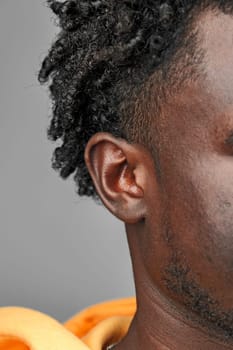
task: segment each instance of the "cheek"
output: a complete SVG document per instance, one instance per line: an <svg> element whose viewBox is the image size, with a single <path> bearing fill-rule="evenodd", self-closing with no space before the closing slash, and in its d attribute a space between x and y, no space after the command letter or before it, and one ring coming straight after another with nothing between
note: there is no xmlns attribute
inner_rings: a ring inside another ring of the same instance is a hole
<svg viewBox="0 0 233 350"><path fill-rule="evenodd" d="M212 259L218 263L218 266L222 265L226 271L226 272L233 271L233 158L221 155L217 155L202 160L202 167L198 167L194 170L191 178L193 183L195 184L195 178L198 180L194 189L194 198L196 198L197 206L199 210L200 226L199 238L206 250L206 254L211 258L210 253L213 255Z"/></svg>
<svg viewBox="0 0 233 350"><path fill-rule="evenodd" d="M192 165L180 168L177 165L173 172L173 178L167 181L165 187L167 196L169 219L170 224L173 234L173 241L169 248L172 254L179 251L185 264L189 266L193 274L194 278L207 287L212 287L215 291L217 286L228 287L232 286L233 280L233 160L228 156L212 155L211 158L206 157L200 158L196 161L192 158Z"/></svg>

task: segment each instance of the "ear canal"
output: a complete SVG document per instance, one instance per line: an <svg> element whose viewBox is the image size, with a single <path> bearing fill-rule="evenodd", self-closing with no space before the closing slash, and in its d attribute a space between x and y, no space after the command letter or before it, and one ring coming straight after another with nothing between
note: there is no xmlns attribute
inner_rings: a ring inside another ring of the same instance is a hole
<svg viewBox="0 0 233 350"><path fill-rule="evenodd" d="M142 188L138 185L137 185L135 176L133 168L131 171L129 168L128 164L126 164L122 172L122 176L121 178L122 184L122 188L125 188L125 191L130 193L129 194L132 196L138 197L143 196L143 192Z"/></svg>

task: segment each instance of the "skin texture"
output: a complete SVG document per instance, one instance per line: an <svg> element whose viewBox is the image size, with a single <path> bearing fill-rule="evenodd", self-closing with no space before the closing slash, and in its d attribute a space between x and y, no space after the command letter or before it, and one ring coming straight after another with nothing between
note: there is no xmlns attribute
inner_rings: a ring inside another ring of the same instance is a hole
<svg viewBox="0 0 233 350"><path fill-rule="evenodd" d="M160 181L154 166L153 155L144 147L137 144L130 144L107 133L100 133L93 136L86 147L85 157L88 168L100 197L108 209L125 223L134 272L138 309L127 336L116 346L116 350L167 349L187 350L206 349L233 349L233 169L233 143L229 137L233 132L233 17L219 12L208 11L198 18L196 24L201 46L205 53L201 69L203 73L198 81L191 80L166 102L156 127L159 136L160 172Z"/></svg>

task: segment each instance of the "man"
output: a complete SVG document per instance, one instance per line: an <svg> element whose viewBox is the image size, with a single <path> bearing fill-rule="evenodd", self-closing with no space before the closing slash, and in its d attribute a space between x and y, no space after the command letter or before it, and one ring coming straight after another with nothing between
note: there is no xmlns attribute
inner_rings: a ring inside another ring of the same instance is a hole
<svg viewBox="0 0 233 350"><path fill-rule="evenodd" d="M99 198L111 212L125 223L135 279L137 307L134 316L127 332L123 326L124 318L108 330L108 341L96 344L92 335L91 349L103 349L109 346L115 350L162 350L233 349L233 126L233 0L224 1L146 0L110 0L82 1L70 0L63 2L49 1L50 8L58 15L61 31L43 63L39 76L41 83L51 78L51 94L53 101L53 116L48 134L52 140L62 140L61 145L54 151L53 166L65 179L73 173L79 194ZM124 335L117 337L115 327L119 330L122 324ZM2 310L13 317L17 311Z"/></svg>

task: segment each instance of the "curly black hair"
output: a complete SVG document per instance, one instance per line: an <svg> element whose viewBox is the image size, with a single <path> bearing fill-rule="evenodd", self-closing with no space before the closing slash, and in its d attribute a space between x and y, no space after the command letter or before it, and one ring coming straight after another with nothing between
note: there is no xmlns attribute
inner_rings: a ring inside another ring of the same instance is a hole
<svg viewBox="0 0 233 350"><path fill-rule="evenodd" d="M42 84L51 80L50 91L53 104L53 113L48 132L49 139L62 141L60 146L57 146L53 154L52 165L54 169L59 170L61 176L64 180L73 173L78 194L97 197L95 189L85 164L84 157L85 146L92 135L100 131L109 132L117 137L122 137L131 142L139 142L148 145L151 119L149 113L149 98L153 99L158 111L160 106L171 86L184 79L184 72L191 67L195 56L194 44L195 38L187 35L188 28L195 9L199 10L208 6L221 7L225 10L232 5L232 0L224 1L211 0L207 1L173 0L69 0L61 2L53 0L47 0L49 6L57 16L61 29L41 67L39 74L39 80ZM186 61L177 70L177 64L173 64L176 56L180 63L184 56ZM187 54L182 54L182 49L189 52L190 61L187 61ZM151 92L154 86L153 98Z"/></svg>

